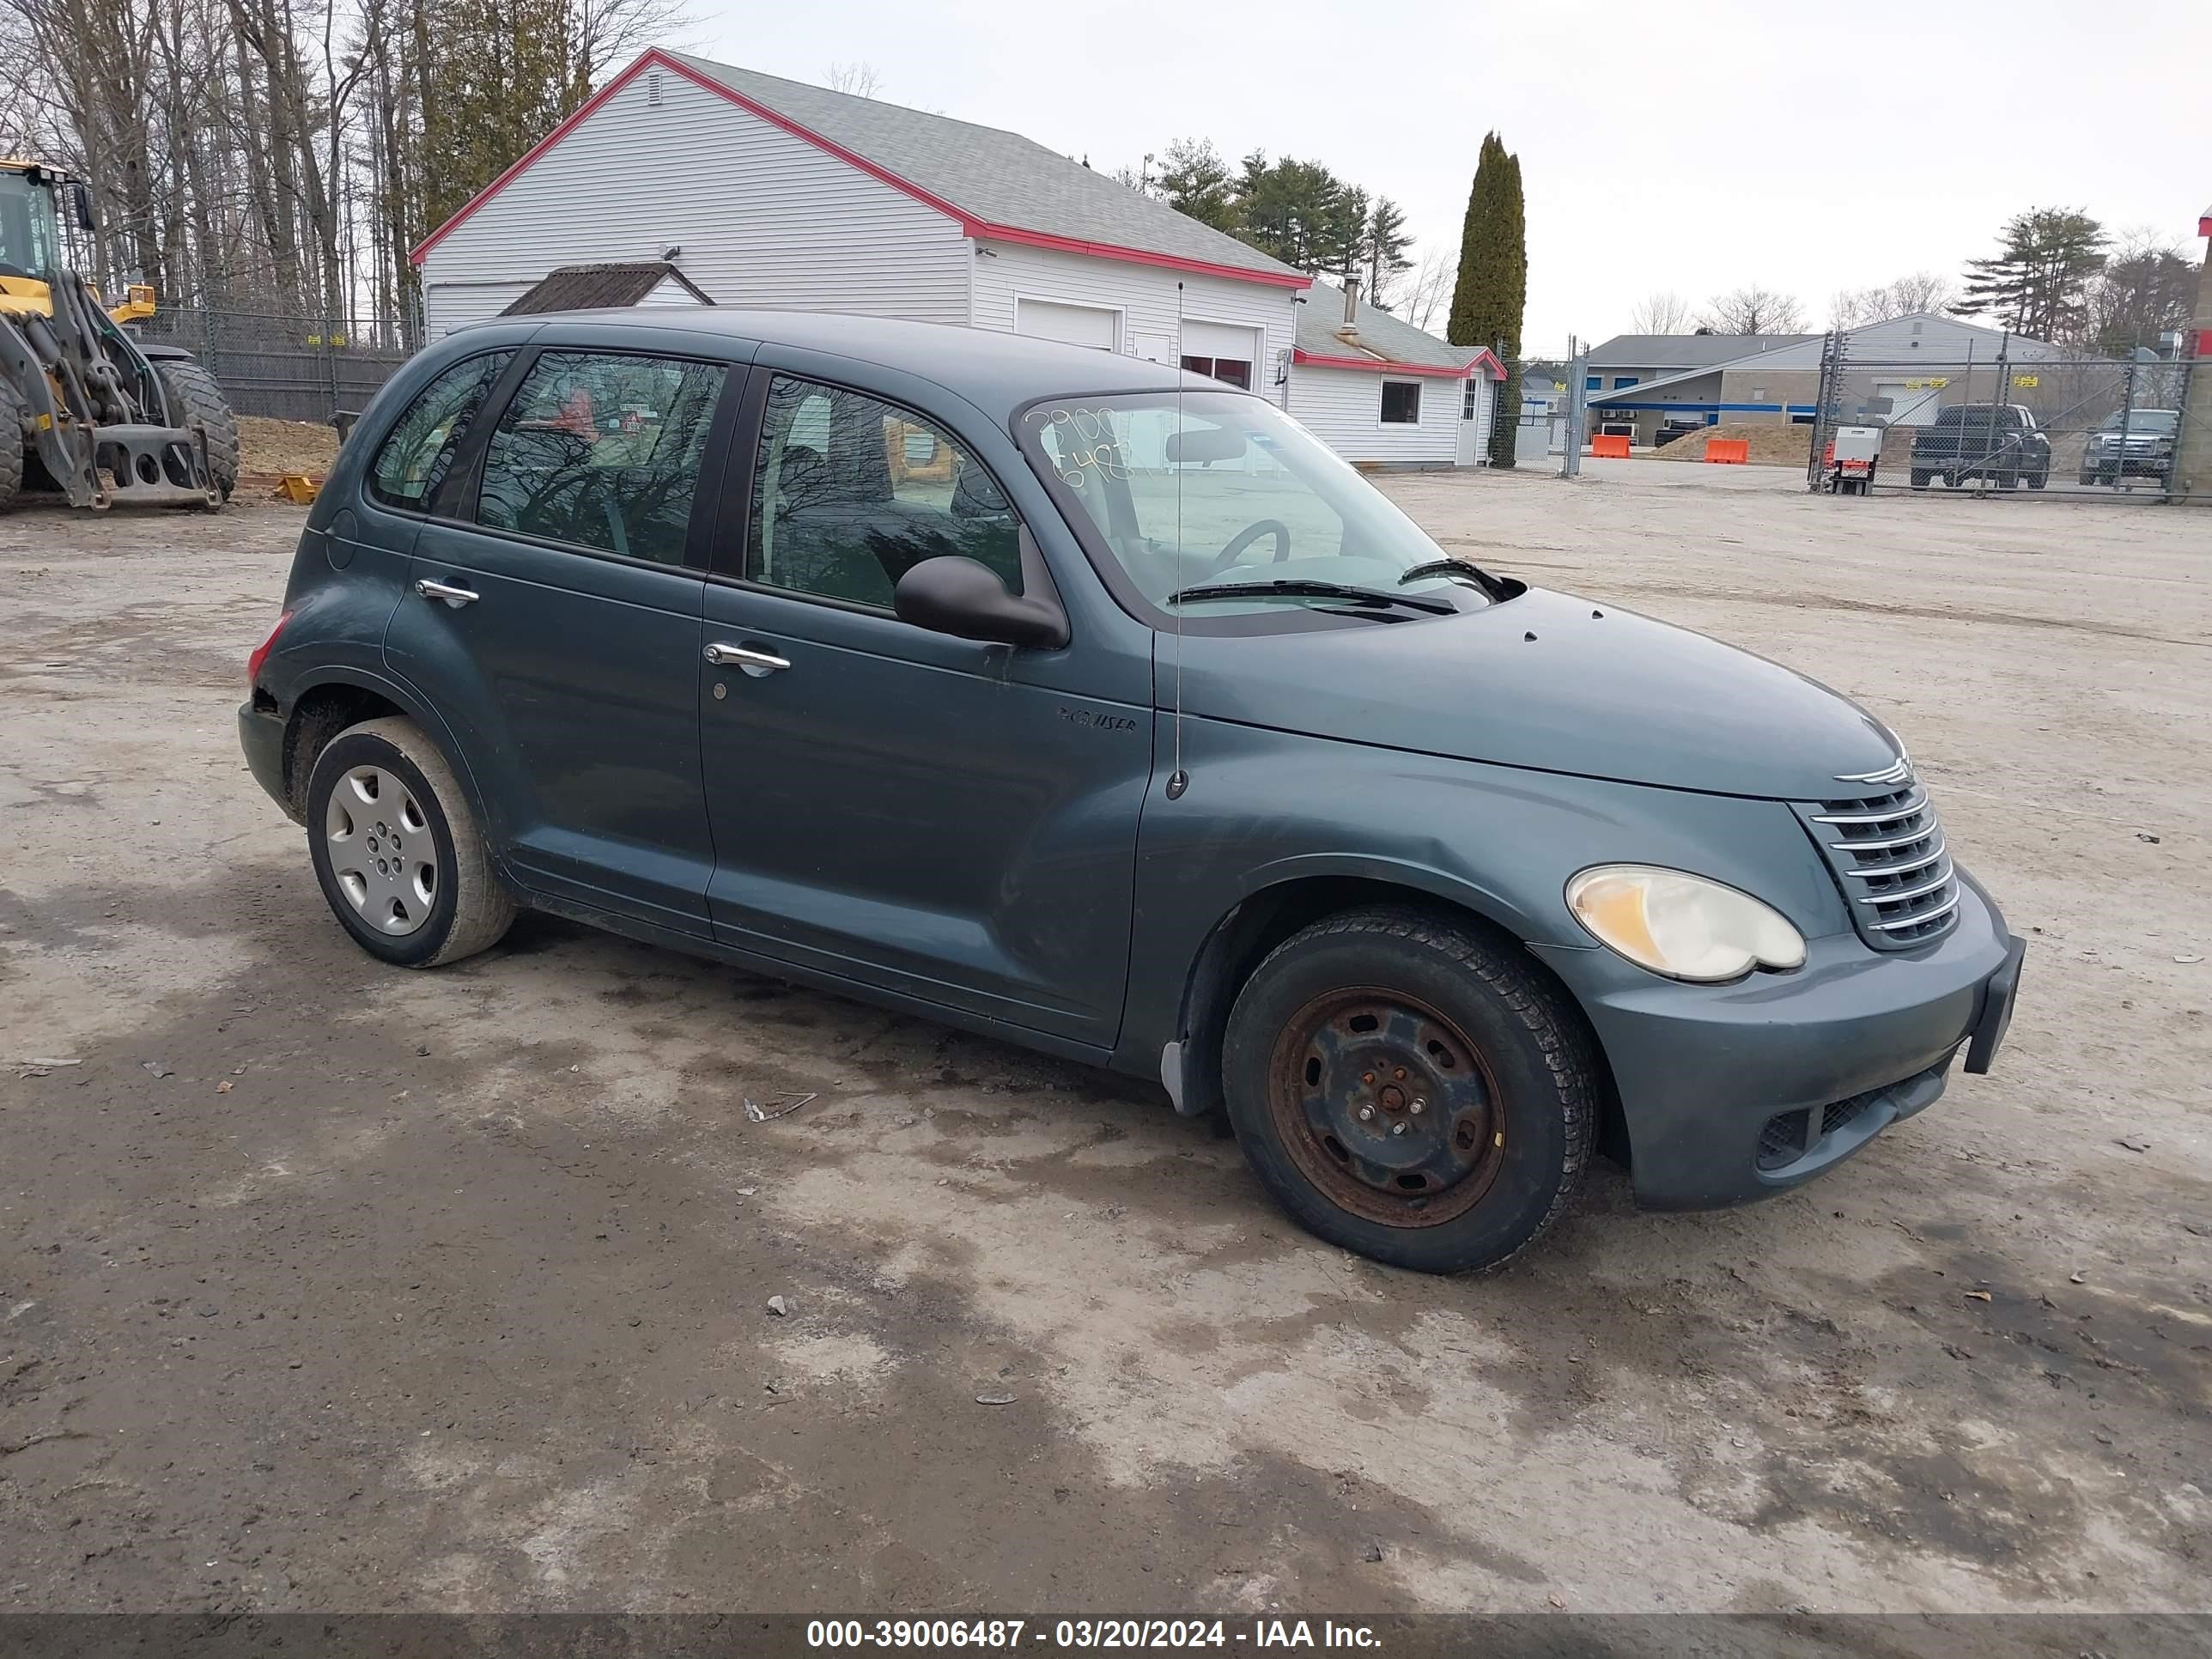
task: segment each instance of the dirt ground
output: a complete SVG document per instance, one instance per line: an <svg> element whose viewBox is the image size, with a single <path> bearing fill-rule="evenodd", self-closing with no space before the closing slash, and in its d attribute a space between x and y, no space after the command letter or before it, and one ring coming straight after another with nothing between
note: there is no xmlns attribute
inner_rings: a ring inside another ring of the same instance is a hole
<svg viewBox="0 0 2212 1659"><path fill-rule="evenodd" d="M319 480L326 476L335 460L337 447L337 430L328 425L243 416L239 419L241 443L241 474L246 479L258 482L289 474L303 474Z"/></svg>
<svg viewBox="0 0 2212 1659"><path fill-rule="evenodd" d="M232 724L245 654L275 617L299 514L254 504L212 518L20 514L0 520L0 1609L1346 1610L2205 1609L2212 1594L2212 514L2178 508L1803 495L1785 474L1634 462L1595 466L1578 484L1527 475L1413 477L1389 487L1447 546L1502 569L1698 627L1811 672L1863 700L1908 738L1960 851L2032 941L2020 1014L1999 1066L1800 1194L1717 1216L1641 1215L1610 1165L1545 1243L1498 1276L1443 1282L1386 1271L1306 1239L1270 1208L1230 1144L1172 1115L1158 1091L550 921L526 919L498 951L431 975L384 969L349 945L316 895L302 841L244 773ZM817 1097L773 1123L743 1111L791 1090Z"/></svg>

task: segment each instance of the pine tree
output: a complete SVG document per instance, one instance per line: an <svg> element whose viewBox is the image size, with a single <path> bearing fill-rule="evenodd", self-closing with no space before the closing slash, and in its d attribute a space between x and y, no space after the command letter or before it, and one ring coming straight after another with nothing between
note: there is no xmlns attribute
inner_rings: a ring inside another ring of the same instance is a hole
<svg viewBox="0 0 2212 1659"><path fill-rule="evenodd" d="M1405 218L1402 210L1387 196L1376 199L1365 222L1362 252L1369 302L1381 308L1389 308L1388 289L1413 263L1405 255L1414 240L1404 231Z"/></svg>
<svg viewBox="0 0 2212 1659"><path fill-rule="evenodd" d="M1521 336L1526 301L1527 263L1523 193L1518 161L1493 131L1483 139L1465 218L1460 268L1448 325L1448 339L1456 345L1496 349L1508 374L1497 390L1490 447L1492 465L1504 469L1514 465L1514 440L1519 416Z"/></svg>
<svg viewBox="0 0 2212 1659"><path fill-rule="evenodd" d="M2108 237L2099 222L2078 210L2039 209L2014 216L2004 228L2002 251L1994 258L1967 262L1963 286L1966 295L1953 309L1960 315L1988 314L2014 332L2039 340L2055 341L2077 338L2087 324L2090 285L2106 264Z"/></svg>
<svg viewBox="0 0 2212 1659"><path fill-rule="evenodd" d="M1170 143L1153 185L1159 197L1176 210L1214 228L1234 233L1238 224L1234 176L1210 140L1187 138Z"/></svg>

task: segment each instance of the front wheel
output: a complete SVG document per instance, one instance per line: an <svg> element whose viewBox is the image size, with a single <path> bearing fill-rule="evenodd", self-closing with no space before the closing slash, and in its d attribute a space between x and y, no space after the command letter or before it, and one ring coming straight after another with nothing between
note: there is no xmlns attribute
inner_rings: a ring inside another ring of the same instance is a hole
<svg viewBox="0 0 2212 1659"><path fill-rule="evenodd" d="M173 424L204 428L207 443L207 457L214 485L226 501L235 489L241 465L241 442L237 418L216 380L201 363L189 359L161 359L155 365L169 404Z"/></svg>
<svg viewBox="0 0 2212 1659"><path fill-rule="evenodd" d="M411 720L391 716L356 724L333 738L314 759L307 793L307 817L313 869L326 901L343 927L367 952L396 966L431 967L465 958L497 943L511 924L516 908L492 868L489 852L465 795L443 756Z"/></svg>
<svg viewBox="0 0 2212 1659"><path fill-rule="evenodd" d="M2031 473L2027 476L2027 484L2031 489L2040 490L2045 488L2049 480L2049 475L2047 471Z"/></svg>
<svg viewBox="0 0 2212 1659"><path fill-rule="evenodd" d="M0 380L0 513L10 509L22 486L27 445L24 427L28 410L10 386Z"/></svg>
<svg viewBox="0 0 2212 1659"><path fill-rule="evenodd" d="M1520 951L1457 924L1411 909L1385 908L1352 912L1318 922L1278 945L1243 985L1231 1015L1224 1048L1224 1086L1231 1121L1254 1171L1294 1219L1319 1237L1386 1264L1440 1274L1498 1266L1533 1240L1567 1205L1591 1154L1599 1091L1595 1048L1571 1004Z"/></svg>

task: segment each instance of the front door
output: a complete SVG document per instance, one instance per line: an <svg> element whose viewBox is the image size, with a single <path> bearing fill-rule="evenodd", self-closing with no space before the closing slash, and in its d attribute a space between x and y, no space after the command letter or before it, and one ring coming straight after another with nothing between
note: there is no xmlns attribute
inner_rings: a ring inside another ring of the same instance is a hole
<svg viewBox="0 0 2212 1659"><path fill-rule="evenodd" d="M708 896L716 937L744 949L890 992L1103 1048L1115 1039L1127 965L1137 817L1151 767L1151 711L1080 693L1080 672L1073 651L1023 651L951 638L901 623L890 609L896 578L921 558L947 553L978 558L1012 586L1049 579L1040 560L1022 557L1023 531L1005 495L969 449L932 421L854 390L758 370L759 434L739 579L708 586L700 701L708 805L718 858Z"/></svg>
<svg viewBox="0 0 2212 1659"><path fill-rule="evenodd" d="M635 354L544 350L529 363L469 477L425 523L416 544L409 590L386 631L386 661L452 720L463 757L493 811L495 837L520 883L554 897L699 934L708 931L705 892L714 862L698 752L697 677L705 556L690 526L701 468L727 439L716 418L726 383L744 379L723 365Z"/></svg>

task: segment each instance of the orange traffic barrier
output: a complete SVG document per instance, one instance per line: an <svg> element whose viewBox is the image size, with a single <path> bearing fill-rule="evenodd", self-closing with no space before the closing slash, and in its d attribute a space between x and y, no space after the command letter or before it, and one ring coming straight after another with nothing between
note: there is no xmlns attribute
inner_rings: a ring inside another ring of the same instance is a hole
<svg viewBox="0 0 2212 1659"><path fill-rule="evenodd" d="M1593 437L1591 442L1593 457L1627 459L1631 453L1631 438L1625 434L1600 434Z"/></svg>
<svg viewBox="0 0 2212 1659"><path fill-rule="evenodd" d="M1706 441L1704 460L1710 463L1733 464L1748 464L1749 439L1728 439L1709 438Z"/></svg>

